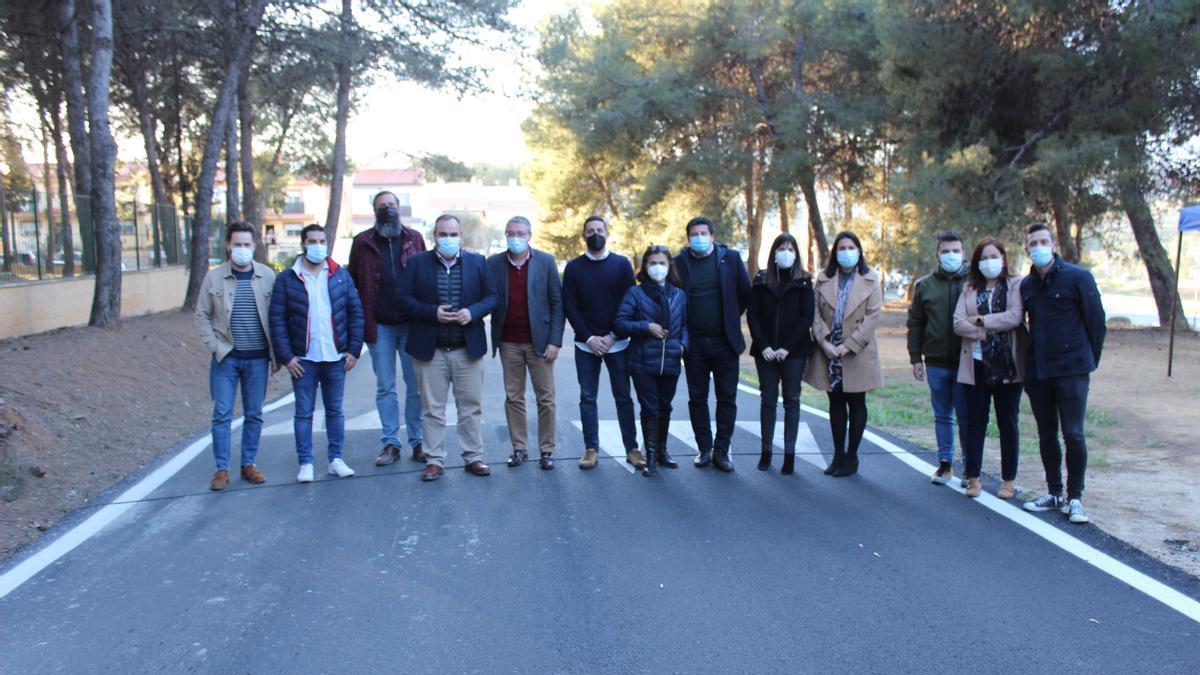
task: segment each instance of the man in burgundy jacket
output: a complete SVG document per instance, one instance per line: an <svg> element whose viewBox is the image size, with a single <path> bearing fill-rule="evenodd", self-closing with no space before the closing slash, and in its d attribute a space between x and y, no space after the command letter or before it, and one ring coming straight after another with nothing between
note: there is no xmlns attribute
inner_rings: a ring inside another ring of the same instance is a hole
<svg viewBox="0 0 1200 675"><path fill-rule="evenodd" d="M385 190L373 196L372 204L375 215L375 225L353 239L348 268L362 302L365 318L364 340L367 344L377 382L376 405L381 423L381 450L375 462L378 467L393 463L401 454L399 435L399 409L396 382L396 358L400 361L405 390L404 422L413 460L423 461L422 440L421 397L410 357L405 350L409 329L409 318L402 309L397 297L401 273L409 256L426 250L425 240L419 232L400 223L397 196Z"/></svg>

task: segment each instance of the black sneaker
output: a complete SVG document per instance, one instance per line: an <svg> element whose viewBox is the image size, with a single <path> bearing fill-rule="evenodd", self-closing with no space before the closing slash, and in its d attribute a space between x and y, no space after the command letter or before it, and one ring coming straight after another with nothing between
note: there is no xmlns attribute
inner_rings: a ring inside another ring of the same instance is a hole
<svg viewBox="0 0 1200 675"><path fill-rule="evenodd" d="M931 483L939 485L947 485L953 477L953 469L950 462L940 461L937 469L931 478Z"/></svg>
<svg viewBox="0 0 1200 675"><path fill-rule="evenodd" d="M1046 494L1034 501L1024 502L1023 507L1026 511L1036 512L1043 512L1062 509L1065 504L1065 500L1060 495Z"/></svg>

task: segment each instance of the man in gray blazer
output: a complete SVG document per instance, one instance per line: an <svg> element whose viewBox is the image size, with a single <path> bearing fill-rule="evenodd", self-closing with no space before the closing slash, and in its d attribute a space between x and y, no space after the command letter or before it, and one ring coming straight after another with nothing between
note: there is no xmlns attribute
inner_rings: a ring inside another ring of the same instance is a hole
<svg viewBox="0 0 1200 675"><path fill-rule="evenodd" d="M519 467L527 458L528 430L525 403L526 371L533 385L538 409L538 439L541 469L552 470L555 447L556 413L553 365L561 348L564 330L564 318L560 279L555 258L550 254L530 248L531 222L523 216L514 216L504 226L508 251L490 256L487 261L497 287L498 305L492 316L491 331L493 354L500 353L506 397L505 412L513 451L507 462L509 467Z"/></svg>

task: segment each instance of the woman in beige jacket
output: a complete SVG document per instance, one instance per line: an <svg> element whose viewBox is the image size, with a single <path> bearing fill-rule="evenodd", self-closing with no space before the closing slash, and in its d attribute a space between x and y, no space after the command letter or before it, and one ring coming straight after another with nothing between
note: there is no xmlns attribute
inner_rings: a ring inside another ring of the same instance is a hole
<svg viewBox="0 0 1200 675"><path fill-rule="evenodd" d="M981 465L990 405L994 405L1000 436L1002 484L996 495L1003 499L1013 498L1019 453L1018 413L1024 373L1025 332L1019 278L1009 276L1005 249L999 241L989 236L978 242L971 259L967 282L959 299L954 316L954 330L962 339L958 380L965 385L967 409L966 444L964 448L965 477L969 480L965 496L975 498L981 493Z"/></svg>
<svg viewBox="0 0 1200 675"><path fill-rule="evenodd" d="M857 473L858 463L857 453L867 422L866 392L882 387L882 369L874 334L881 313L883 297L878 273L868 267L858 237L850 232L841 232L834 239L828 265L817 277L814 289L816 308L812 329L813 341L817 347L807 365L804 380L815 388L826 391L829 401L829 416L835 451L833 459L825 473L839 478Z"/></svg>

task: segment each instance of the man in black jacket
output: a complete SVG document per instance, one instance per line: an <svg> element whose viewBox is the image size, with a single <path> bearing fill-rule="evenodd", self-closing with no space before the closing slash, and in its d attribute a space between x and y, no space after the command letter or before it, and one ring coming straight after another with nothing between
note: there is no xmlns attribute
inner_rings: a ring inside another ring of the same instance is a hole
<svg viewBox="0 0 1200 675"><path fill-rule="evenodd" d="M1025 387L1038 428L1040 452L1045 471L1048 490L1046 495L1024 504L1026 510L1038 512L1059 509L1074 523L1089 522L1082 503L1087 457L1084 423L1091 372L1098 366L1106 331L1105 314L1093 275L1081 267L1067 263L1055 251L1055 243L1050 229L1044 223L1034 223L1027 228L1026 247L1033 264L1030 274L1022 281L1021 294L1031 336L1027 348ZM1066 448L1067 483L1065 500L1060 466L1064 455L1057 435L1060 423Z"/></svg>
<svg viewBox="0 0 1200 675"><path fill-rule="evenodd" d="M739 356L746 348L740 321L750 297L750 281L740 253L714 242L715 227L709 219L701 216L689 220L686 229L690 245L673 260L688 297L688 326L690 342L684 359L689 398L689 413L698 449L694 464L698 468L705 468L711 462L719 471L732 472L734 467L729 457L731 439L736 421L736 398L739 375ZM708 406L709 378L714 382L716 397L716 435L714 440Z"/></svg>

